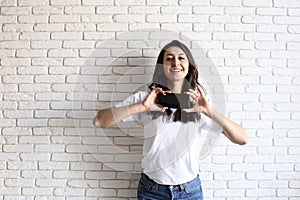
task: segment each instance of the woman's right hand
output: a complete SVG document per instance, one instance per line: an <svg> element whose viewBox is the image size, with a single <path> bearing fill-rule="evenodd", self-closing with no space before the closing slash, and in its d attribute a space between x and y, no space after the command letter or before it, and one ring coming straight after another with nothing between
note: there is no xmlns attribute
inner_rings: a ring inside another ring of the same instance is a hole
<svg viewBox="0 0 300 200"><path fill-rule="evenodd" d="M169 107L162 107L157 104L158 94L160 94L160 93L164 95L167 93L170 93L170 91L165 91L161 89L163 88L154 88L149 94L143 101L142 104L146 109L148 111L157 111L164 112Z"/></svg>

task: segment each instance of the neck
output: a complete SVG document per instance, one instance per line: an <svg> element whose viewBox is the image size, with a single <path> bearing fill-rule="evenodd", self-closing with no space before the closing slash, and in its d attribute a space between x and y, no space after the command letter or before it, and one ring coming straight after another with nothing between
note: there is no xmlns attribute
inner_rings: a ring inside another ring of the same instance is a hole
<svg viewBox="0 0 300 200"><path fill-rule="evenodd" d="M168 82L168 88L174 93L181 93L182 89L183 83L182 81L171 81L173 82Z"/></svg>

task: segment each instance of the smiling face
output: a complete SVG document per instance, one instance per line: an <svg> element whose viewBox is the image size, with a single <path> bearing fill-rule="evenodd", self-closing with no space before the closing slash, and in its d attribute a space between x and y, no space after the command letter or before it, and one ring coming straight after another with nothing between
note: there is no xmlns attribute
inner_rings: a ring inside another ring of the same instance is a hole
<svg viewBox="0 0 300 200"><path fill-rule="evenodd" d="M189 70L189 62L186 55L183 50L178 47L173 46L175 47L171 47L167 48L164 54L163 63L164 69L164 73L168 80L168 82L181 81L183 82Z"/></svg>

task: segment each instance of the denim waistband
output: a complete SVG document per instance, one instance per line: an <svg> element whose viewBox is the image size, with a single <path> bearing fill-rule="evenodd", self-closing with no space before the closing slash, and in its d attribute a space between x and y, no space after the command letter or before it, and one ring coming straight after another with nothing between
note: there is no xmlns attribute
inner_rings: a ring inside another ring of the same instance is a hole
<svg viewBox="0 0 300 200"><path fill-rule="evenodd" d="M176 185L165 185L157 183L148 177L146 174L142 173L141 176L141 181L143 181L149 188L166 189L166 188L171 189L169 188L177 189L181 191L192 189L193 185L198 184L196 185L201 184L199 177L199 175L198 175L192 180L185 183L180 184Z"/></svg>

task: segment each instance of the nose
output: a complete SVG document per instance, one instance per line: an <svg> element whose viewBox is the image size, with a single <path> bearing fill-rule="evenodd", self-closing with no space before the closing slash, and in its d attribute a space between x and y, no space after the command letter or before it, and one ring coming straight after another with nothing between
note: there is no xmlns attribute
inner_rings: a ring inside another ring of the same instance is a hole
<svg viewBox="0 0 300 200"><path fill-rule="evenodd" d="M174 67L175 66L177 66L181 63L180 62L178 58L175 58L173 62Z"/></svg>

